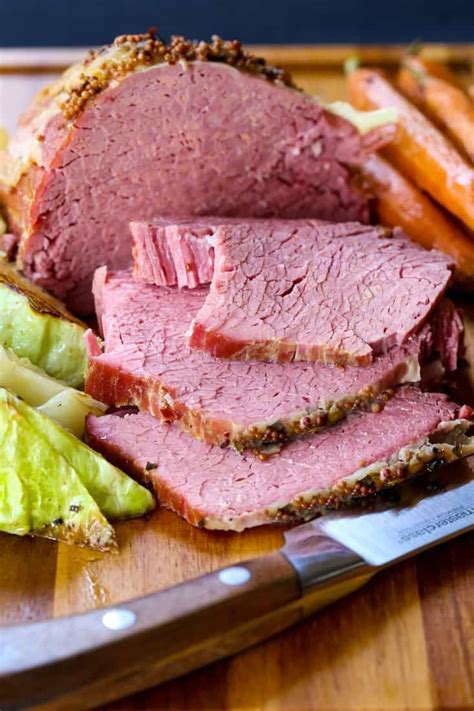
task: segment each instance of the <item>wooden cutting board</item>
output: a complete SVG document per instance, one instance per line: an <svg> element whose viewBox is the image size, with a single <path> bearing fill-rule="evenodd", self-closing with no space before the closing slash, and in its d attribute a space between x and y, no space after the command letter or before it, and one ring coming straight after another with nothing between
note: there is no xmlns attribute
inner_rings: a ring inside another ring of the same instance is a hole
<svg viewBox="0 0 474 711"><path fill-rule="evenodd" d="M351 709L472 709L474 705L474 534L470 534L380 574L369 586L305 622L242 654L107 707L113 709L252 711L262 709L292 711L343 711ZM231 563L273 551L282 544L282 531L270 526L241 534L212 533L192 528L170 512L159 510L151 518L117 525L120 555L103 555L35 539L22 539L0 534L0 623L25 622L82 611L146 594ZM329 100L344 97L344 83L341 71L343 59L355 53L388 66L400 56L401 48L363 48L333 47L285 48L263 48L270 60L290 67L299 85ZM12 120L39 84L82 51L38 51L4 50L0 52L0 123ZM472 47L430 47L433 56L453 59L467 76L474 53ZM474 406L474 375L467 365L458 378L459 398ZM474 304L465 301L467 358L474 363Z"/></svg>

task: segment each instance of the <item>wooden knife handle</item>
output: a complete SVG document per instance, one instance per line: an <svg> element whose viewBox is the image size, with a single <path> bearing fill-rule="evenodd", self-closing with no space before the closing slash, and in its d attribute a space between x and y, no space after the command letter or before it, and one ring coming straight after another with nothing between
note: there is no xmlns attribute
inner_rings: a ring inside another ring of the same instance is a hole
<svg viewBox="0 0 474 711"><path fill-rule="evenodd" d="M133 693L232 653L250 643L245 637L245 627L300 598L301 593L297 572L282 554L276 553L212 573L158 593L109 608L78 615L25 625L0 628L0 707L3 711L22 708L83 709ZM238 630L243 639L237 646L233 633Z"/></svg>
<svg viewBox="0 0 474 711"><path fill-rule="evenodd" d="M299 556L288 550L232 566L157 593L109 608L73 616L0 629L0 710L5 711L14 709L83 710L140 691L234 653L270 636L358 588L375 573L344 546L324 537L317 536L311 547L312 553Z"/></svg>

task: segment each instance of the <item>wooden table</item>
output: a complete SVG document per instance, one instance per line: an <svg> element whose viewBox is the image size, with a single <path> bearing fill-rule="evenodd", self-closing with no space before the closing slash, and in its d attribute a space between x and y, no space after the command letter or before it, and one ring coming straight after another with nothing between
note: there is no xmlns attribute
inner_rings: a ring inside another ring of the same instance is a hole
<svg viewBox="0 0 474 711"><path fill-rule="evenodd" d="M307 621L242 654L106 708L117 709L249 711L264 709L291 711L345 711L351 709L473 709L474 703L474 560L474 533L380 574L367 587ZM149 519L117 525L121 553L107 556L44 541L0 535L0 623L28 621L77 612L146 594L224 565L275 550L282 544L282 531L268 527L241 534L213 533L194 529L169 512L161 509ZM329 99L340 98L344 92L340 70L341 58L354 52L354 48L312 48L307 50L267 48L267 53L291 66L302 86ZM21 97L16 111L39 79L38 67L35 73L18 67L14 74L11 66L18 63L18 55L0 52L0 97L4 100L7 77L9 89L21 85L25 91L12 92L11 99ZM465 302L468 358L474 360L474 306ZM474 405L473 382L469 368L465 368L459 386L462 399ZM57 67L59 55L38 54L25 63L43 62L43 72ZM398 47L382 52L375 47L367 51L378 61L389 62L400 53ZM461 61L470 48L432 48L435 56L450 54Z"/></svg>

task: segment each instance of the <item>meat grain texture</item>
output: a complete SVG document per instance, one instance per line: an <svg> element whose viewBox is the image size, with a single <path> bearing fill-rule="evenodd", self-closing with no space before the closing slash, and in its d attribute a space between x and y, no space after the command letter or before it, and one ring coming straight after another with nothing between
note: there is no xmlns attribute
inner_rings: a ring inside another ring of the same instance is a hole
<svg viewBox="0 0 474 711"><path fill-rule="evenodd" d="M388 139L379 132L361 136L349 122L327 111L311 97L267 78L272 72L249 73L233 66L218 54L210 62L192 58L200 52L184 53L183 60L169 65L160 53L136 68L136 56L143 48L133 40L111 45L92 64L72 68L57 84L42 93L23 120L7 154L0 156L0 168L6 187L3 191L11 229L22 235L18 258L27 276L62 299L75 311L92 312L91 283L94 269L103 263L118 269L130 265L129 220L169 214L304 217L369 221L368 199L355 185L352 174L367 153ZM103 68L115 71L114 78L100 92L94 89ZM133 69L113 69L134 50Z"/></svg>
<svg viewBox="0 0 474 711"><path fill-rule="evenodd" d="M442 464L474 452L474 438L464 436L470 425L468 419L456 419L472 416L468 408L460 408L441 394L423 393L417 388L406 386L399 389L380 412L355 413L325 432L295 440L278 456L266 461L192 441L175 427L161 423L149 414L140 413L87 418L88 441L108 458L154 489L161 504L173 510L193 524L209 528L238 530L270 522L287 522L310 518L327 509L355 500L421 472L433 461Z"/></svg>
<svg viewBox="0 0 474 711"><path fill-rule="evenodd" d="M375 356L403 343L424 322L451 280L453 265L449 258L436 251L427 252L414 244L397 228L392 235L384 229L353 223L334 224L307 220L261 220L216 222L216 217L207 224L201 217L196 223L156 224L151 229L151 240L143 239L144 226L134 226L135 274L149 275L156 271L158 282L182 282L185 274L188 287L208 277L212 258L214 267L209 294L190 328L190 346L220 358L274 361L314 361L367 366Z"/></svg>
<svg viewBox="0 0 474 711"><path fill-rule="evenodd" d="M352 407L364 407L389 387L407 381L412 382L420 379L419 362L433 355L434 345L442 351L441 356L445 363L456 362L463 324L454 317L454 307L447 301L446 309L457 329L446 340L441 330L445 323L436 318L402 346L391 349L387 355L376 357L369 367L340 367L315 363L284 363L250 362L219 359L189 348L185 332L205 301L207 290L202 288L188 290L154 286L136 282L129 271L109 272L105 268L97 271L94 286L97 312L106 348L102 354L94 338L89 339L90 360L86 381L86 391L103 402L118 406L136 406L168 421L173 421L197 439L222 446L259 448L284 442L291 437L322 428L342 418ZM444 351L445 341L451 350Z"/></svg>

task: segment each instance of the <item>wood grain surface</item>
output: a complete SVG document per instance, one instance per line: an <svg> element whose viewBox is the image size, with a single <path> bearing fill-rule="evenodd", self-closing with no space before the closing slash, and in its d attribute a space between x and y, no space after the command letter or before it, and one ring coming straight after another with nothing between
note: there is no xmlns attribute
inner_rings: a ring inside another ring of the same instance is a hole
<svg viewBox="0 0 474 711"><path fill-rule="evenodd" d="M429 709L473 709L474 701L474 534L470 534L378 575L368 586L297 626L242 654L107 707L111 711L143 709L162 711L226 710L319 711ZM170 512L161 509L150 518L117 525L120 555L103 555L39 540L0 535L0 624L42 619L87 610L152 592L231 563L276 550L282 544L282 531L268 527L240 534L213 533L192 528ZM329 100L344 96L344 84L339 67L346 49L307 48L293 50L292 66L299 84ZM474 381L470 367L464 366L457 380L458 397L474 405ZM465 302L467 358L474 362L474 304ZM21 83L25 93L11 91L10 112L23 108L14 104L16 94L24 102L29 74L10 76L5 72L10 81L9 91ZM288 49L267 48L273 61L288 61ZM453 58L460 62L468 53L466 48L450 48ZM392 62L399 49L394 47L385 52Z"/></svg>

